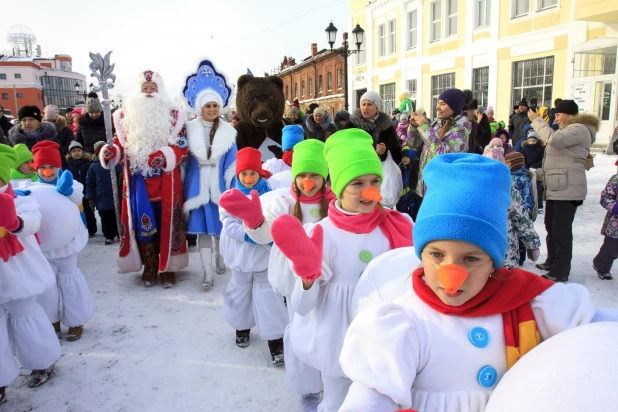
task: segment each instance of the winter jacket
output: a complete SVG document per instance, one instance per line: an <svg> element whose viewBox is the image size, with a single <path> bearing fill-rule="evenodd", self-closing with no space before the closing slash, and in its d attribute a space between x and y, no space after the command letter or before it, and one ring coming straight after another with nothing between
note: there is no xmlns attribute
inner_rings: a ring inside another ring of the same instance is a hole
<svg viewBox="0 0 618 412"><path fill-rule="evenodd" d="M373 138L373 143L374 149L380 143L384 143L388 151L379 157L384 162L387 158L387 152L390 152L393 161L397 164L401 163L402 157L402 149L401 144L391 120L387 114L380 112L375 122L363 118L359 110L356 110L350 117L350 121L346 128L359 128L370 134Z"/></svg>
<svg viewBox="0 0 618 412"><path fill-rule="evenodd" d="M524 138L523 130L525 126L531 123L526 112L518 113L512 116L512 122L513 130L511 131L511 135L513 142L514 147L517 143Z"/></svg>
<svg viewBox="0 0 618 412"><path fill-rule="evenodd" d="M86 181L86 199L90 201L95 201L96 205L96 209L100 211L105 210L114 210L114 203L111 177L110 170L103 168L98 158L95 158L88 171ZM116 172L118 187L118 193L122 193L122 167L119 163L115 168Z"/></svg>
<svg viewBox="0 0 618 412"><path fill-rule="evenodd" d="M36 131L27 133L22 129L21 125L17 125L9 130L9 140L12 146L22 143L27 145L29 150L31 151L33 146L40 141L46 141L46 140L58 142L56 129L54 124L49 122L43 121L40 128Z"/></svg>
<svg viewBox="0 0 618 412"><path fill-rule="evenodd" d="M6 116L2 115L0 118L0 130L1 128L0 136L4 135L8 138L9 135L9 131L13 126L9 120Z"/></svg>
<svg viewBox="0 0 618 412"><path fill-rule="evenodd" d="M83 185L83 189L84 195L86 192L86 179L89 168L92 163L88 155L85 152L82 158L83 159L75 160L69 157L68 161L68 169L72 174L74 179Z"/></svg>
<svg viewBox="0 0 618 412"><path fill-rule="evenodd" d="M570 119L567 126L555 131L541 118L537 118L532 124L534 130L538 133L541 140L546 143L545 154L542 169L542 173L545 190L544 194L545 200L556 200L583 201L586 197L587 191L586 168L585 170L586 159L590 152L590 148L594 141L600 122L599 118L592 114L585 113L574 116Z"/></svg>
<svg viewBox="0 0 618 412"><path fill-rule="evenodd" d="M61 116L60 115L55 125L58 134L57 138L61 147L61 153L65 156L68 152L69 147L70 143L74 140L74 134L71 128L68 127L67 121L65 117Z"/></svg>
<svg viewBox="0 0 618 412"><path fill-rule="evenodd" d="M524 155L527 168L537 169L542 168L542 164L545 151L545 147L541 144L540 140L538 143L532 145L525 141L521 144L521 150L520 152Z"/></svg>
<svg viewBox="0 0 618 412"><path fill-rule="evenodd" d="M478 129L476 137L476 142L480 147L485 148L490 142L492 138L491 127L488 118L484 114L482 120L478 124Z"/></svg>
<svg viewBox="0 0 618 412"><path fill-rule="evenodd" d="M410 125L410 123L406 121L407 122L401 122L400 120L399 124L396 129L396 132L401 142L403 148L403 146L405 146L408 140L408 129Z"/></svg>
<svg viewBox="0 0 618 412"><path fill-rule="evenodd" d="M532 192L533 189L532 184L532 177L534 176L527 168L523 167L522 168L511 172L512 185L513 189L517 191L520 195L522 199L523 205L527 212L529 217L532 217L532 214L534 206L534 196ZM534 188L536 189L536 185Z"/></svg>
<svg viewBox="0 0 618 412"><path fill-rule="evenodd" d="M407 166L401 164L399 165L401 172L402 176L403 190L400 198L396 206L396 210L402 213L408 213L410 209L414 206L414 192L410 189L409 185L409 181L413 171L413 163L411 163ZM411 154L411 159L414 159L414 154Z"/></svg>
<svg viewBox="0 0 618 412"><path fill-rule="evenodd" d="M468 141L471 128L471 124L467 117L459 115L455 118L451 127L441 139L440 132L444 120L440 119L434 121L431 125L424 123L418 127L411 127L410 131L412 138L409 144L417 153L421 150L419 166L419 170L418 181L416 189L417 194L422 197L426 191L426 187L424 183L423 174L424 168L430 160L439 155L449 153L464 153L468 152Z"/></svg>
<svg viewBox="0 0 618 412"><path fill-rule="evenodd" d="M520 194L512 185L511 191L512 201L508 209L507 236L509 247L507 251L507 255L504 262L506 268L511 269L517 266L519 258L519 240L521 240L527 250L532 250L540 248L541 244L539 237L534 228L534 224L527 213Z"/></svg>
<svg viewBox="0 0 618 412"><path fill-rule="evenodd" d="M485 146L481 146L477 140L478 130L478 124L475 118L474 120L469 120L470 126L470 132L468 138L468 153L482 154Z"/></svg>
<svg viewBox="0 0 618 412"><path fill-rule="evenodd" d="M0 131L0 144L9 145L10 147L10 144L8 138L7 138L1 128Z"/></svg>
<svg viewBox="0 0 618 412"><path fill-rule="evenodd" d="M319 125L315 123L314 116L313 114L307 116L305 123L305 133L308 139L317 139L323 142L332 134L338 131L337 127L333 124L331 119L328 113L325 113L322 121Z"/></svg>
<svg viewBox="0 0 618 412"><path fill-rule="evenodd" d="M100 141L106 142L106 133L104 119L103 115L95 119L91 118L88 113L84 116L80 116L78 119L77 133L74 139L84 147L84 151L88 153L94 153L94 144Z"/></svg>

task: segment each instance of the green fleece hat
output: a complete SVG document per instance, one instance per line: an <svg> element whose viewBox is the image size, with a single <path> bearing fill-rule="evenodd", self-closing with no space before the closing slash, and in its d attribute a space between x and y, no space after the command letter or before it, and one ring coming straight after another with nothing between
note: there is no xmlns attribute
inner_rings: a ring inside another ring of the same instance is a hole
<svg viewBox="0 0 618 412"><path fill-rule="evenodd" d="M378 175L382 181L383 179L382 164L373 146L373 139L368 133L360 129L353 128L343 130L335 133L326 140L324 152L326 160L328 164L331 178L331 187L337 198L341 198L341 194L348 183L361 176L372 174Z"/></svg>
<svg viewBox="0 0 618 412"><path fill-rule="evenodd" d="M7 145L0 144L0 180L2 180L4 184L8 184L10 181L10 171L14 164L17 157L16 153L13 148Z"/></svg>
<svg viewBox="0 0 618 412"><path fill-rule="evenodd" d="M15 169L18 169L20 166L29 161L34 160L34 156L33 155L25 144L16 144L13 148L17 155L17 157L14 166Z"/></svg>
<svg viewBox="0 0 618 412"><path fill-rule="evenodd" d="M328 165L324 153L324 143L317 139L308 139L296 144L294 150L292 164L292 178L296 180L296 176L301 173L316 173L323 177L326 181L328 174Z"/></svg>

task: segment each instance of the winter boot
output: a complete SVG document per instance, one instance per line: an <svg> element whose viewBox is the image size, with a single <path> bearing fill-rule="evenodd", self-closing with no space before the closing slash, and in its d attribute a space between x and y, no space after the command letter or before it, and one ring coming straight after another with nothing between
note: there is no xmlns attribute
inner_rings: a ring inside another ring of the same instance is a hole
<svg viewBox="0 0 618 412"><path fill-rule="evenodd" d="M595 267L593 266L594 269L598 276L601 280L612 280L613 278L611 274L612 273L604 273L600 271Z"/></svg>
<svg viewBox="0 0 618 412"><path fill-rule="evenodd" d="M200 249L200 256L203 269L204 275L202 283L202 287L207 290L214 286L214 270L210 266L209 257L209 253L208 249Z"/></svg>
<svg viewBox="0 0 618 412"><path fill-rule="evenodd" d="M69 328L66 338L67 341L75 341L79 340L82 336L83 332L83 324L82 326L72 327Z"/></svg>
<svg viewBox="0 0 618 412"><path fill-rule="evenodd" d="M156 282L158 271L158 247L157 242L143 243L139 242L140 253L144 267L143 273L141 279L143 287L149 287L153 286Z"/></svg>
<svg viewBox="0 0 618 412"><path fill-rule="evenodd" d="M544 278L553 281L557 283L563 283L568 281L568 278L558 277L556 277L552 275L549 273L546 274L541 276Z"/></svg>
<svg viewBox="0 0 618 412"><path fill-rule="evenodd" d="M250 344L250 330L236 330L236 345L240 347L248 347Z"/></svg>
<svg viewBox="0 0 618 412"><path fill-rule="evenodd" d="M224 262L223 257L220 253L220 238L216 236L212 236L212 250L214 254L215 265L215 269L217 274L225 274L226 268Z"/></svg>
<svg viewBox="0 0 618 412"><path fill-rule="evenodd" d="M301 404L302 412L317 412L317 408L321 401L320 393L314 393L310 394L301 395Z"/></svg>
<svg viewBox="0 0 618 412"><path fill-rule="evenodd" d="M58 338L58 339L62 339L61 325L59 321L58 322L52 323L55 332Z"/></svg>
<svg viewBox="0 0 618 412"><path fill-rule="evenodd" d="M168 289L172 287L176 284L176 277L175 272L162 272L161 275L161 280L165 289Z"/></svg>
<svg viewBox="0 0 618 412"><path fill-rule="evenodd" d="M272 363L275 365L284 365L284 354L283 337L275 340L269 340L268 343L272 359Z"/></svg>
<svg viewBox="0 0 618 412"><path fill-rule="evenodd" d="M54 369L55 364L53 364L46 369L42 370L33 370L28 381L28 385L31 389L42 385L51 379Z"/></svg>
<svg viewBox="0 0 618 412"><path fill-rule="evenodd" d="M5 394L6 387L0 387L0 405L1 405L7 402L6 393Z"/></svg>
<svg viewBox="0 0 618 412"><path fill-rule="evenodd" d="M539 269L548 271L552 269L551 268L552 265L546 261L545 263L536 264L535 266Z"/></svg>

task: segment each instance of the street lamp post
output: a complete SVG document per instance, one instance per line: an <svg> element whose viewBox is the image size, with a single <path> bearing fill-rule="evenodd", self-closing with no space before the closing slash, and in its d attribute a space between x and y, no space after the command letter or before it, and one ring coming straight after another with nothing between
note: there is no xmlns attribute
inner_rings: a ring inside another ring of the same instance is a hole
<svg viewBox="0 0 618 412"><path fill-rule="evenodd" d="M358 23L352 32L354 36L354 41L356 45L356 50L349 50L348 35L347 31L343 33L343 49L333 49L333 46L336 40L337 29L332 22L329 25L326 29L327 37L331 52L342 55L344 59L344 80L345 84L344 91L344 102L345 110L348 111L348 57L361 51L361 46L363 42L364 35L364 31Z"/></svg>
<svg viewBox="0 0 618 412"><path fill-rule="evenodd" d="M76 94L79 96L82 95L84 99L84 103L85 102L87 97L86 90L84 89L83 93L80 93L80 87L78 83L76 82L74 87L75 87Z"/></svg>

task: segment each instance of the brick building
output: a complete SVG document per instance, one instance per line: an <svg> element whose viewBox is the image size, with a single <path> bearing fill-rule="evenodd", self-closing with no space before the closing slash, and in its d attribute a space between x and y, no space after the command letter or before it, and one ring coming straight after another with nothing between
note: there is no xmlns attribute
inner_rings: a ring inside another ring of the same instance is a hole
<svg viewBox="0 0 618 412"><path fill-rule="evenodd" d="M293 58L285 58L280 67L281 72L277 75L282 79L284 86L284 93L287 103L286 107L298 97L302 111L307 112L310 103L316 103L333 117L338 110L344 110L344 71L344 61L343 56L333 53L326 49L318 51L315 42L311 47L311 55L297 64Z"/></svg>
<svg viewBox="0 0 618 412"><path fill-rule="evenodd" d="M54 104L61 108L74 107L77 101L84 100L86 85L86 76L72 71L72 56L60 54L50 57L0 56L0 104L16 116L20 107L28 105L35 105L42 109L47 105ZM75 92L77 84L79 92Z"/></svg>

